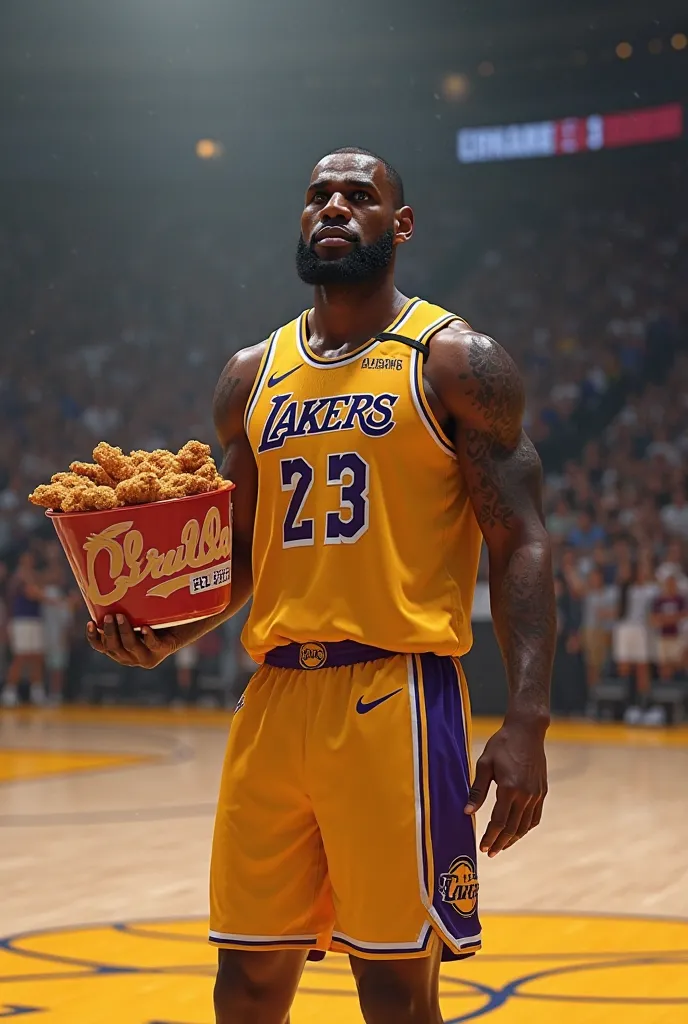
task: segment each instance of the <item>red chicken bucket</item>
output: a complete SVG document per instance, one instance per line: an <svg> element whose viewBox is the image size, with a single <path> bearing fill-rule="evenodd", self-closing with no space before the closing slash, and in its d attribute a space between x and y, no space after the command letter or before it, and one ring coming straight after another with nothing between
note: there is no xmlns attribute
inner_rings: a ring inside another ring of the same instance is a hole
<svg viewBox="0 0 688 1024"><path fill-rule="evenodd" d="M231 588L231 553L232 531L231 506L233 484L228 483L220 489L186 497L101 511L67 512L46 511L54 525L92 618L100 628L105 614L123 613L134 626L168 627L202 619L222 611L229 603Z"/></svg>

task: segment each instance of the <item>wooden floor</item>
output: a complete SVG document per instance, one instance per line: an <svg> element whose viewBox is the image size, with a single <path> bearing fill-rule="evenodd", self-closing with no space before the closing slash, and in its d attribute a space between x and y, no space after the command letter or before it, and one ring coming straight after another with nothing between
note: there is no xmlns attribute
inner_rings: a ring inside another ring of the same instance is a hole
<svg viewBox="0 0 688 1024"><path fill-rule="evenodd" d="M210 997L215 952L206 945L207 869L215 799L229 716L218 713L68 709L42 712L0 711L0 1019L23 1015L39 1024L212 1024ZM609 1024L678 1024L688 1017L688 730L648 730L566 723L552 727L549 751L551 791L541 829L503 856L481 863L481 892L485 934L484 953L446 969L441 983L445 1019L454 1023L488 1016L496 1024ZM293 1024L361 1024L345 958L333 955L307 969L292 1017ZM477 722L476 754L493 723Z"/></svg>

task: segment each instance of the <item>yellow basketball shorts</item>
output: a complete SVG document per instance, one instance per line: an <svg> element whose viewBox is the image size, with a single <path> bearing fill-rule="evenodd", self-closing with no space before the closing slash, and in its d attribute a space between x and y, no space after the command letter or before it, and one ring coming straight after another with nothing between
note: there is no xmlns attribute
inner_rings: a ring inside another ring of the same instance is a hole
<svg viewBox="0 0 688 1024"><path fill-rule="evenodd" d="M474 819L464 813L471 778L468 693L459 660L432 655L388 655L362 661L369 648L349 642L342 644L291 645L277 649L283 665L304 663L325 663L315 670L263 664L250 681L232 721L222 777L213 844L210 886L210 941L219 947L261 950L299 948L311 951L335 950L367 958L421 957L442 943L444 960L469 955L480 948ZM355 664L340 664L357 656Z"/></svg>

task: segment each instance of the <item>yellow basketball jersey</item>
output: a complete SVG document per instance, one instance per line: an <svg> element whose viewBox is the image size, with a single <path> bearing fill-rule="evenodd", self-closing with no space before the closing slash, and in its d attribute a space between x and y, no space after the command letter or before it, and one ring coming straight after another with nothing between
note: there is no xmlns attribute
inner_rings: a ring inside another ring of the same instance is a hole
<svg viewBox="0 0 688 1024"><path fill-rule="evenodd" d="M253 548L254 599L242 640L252 657L260 663L269 649L290 642L354 640L391 651L461 656L471 645L470 617L482 537L452 447L429 407L422 388L423 353L399 341L371 341L344 357L324 360L308 347L307 311L271 336L246 409L246 429L258 466L258 493ZM437 331L459 317L417 298L409 301L388 330L426 345Z"/></svg>

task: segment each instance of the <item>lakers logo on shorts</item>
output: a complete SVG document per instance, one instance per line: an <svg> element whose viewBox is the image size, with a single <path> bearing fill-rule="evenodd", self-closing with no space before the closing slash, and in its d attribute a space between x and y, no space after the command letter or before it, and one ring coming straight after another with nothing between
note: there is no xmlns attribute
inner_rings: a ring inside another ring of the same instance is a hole
<svg viewBox="0 0 688 1024"><path fill-rule="evenodd" d="M475 865L471 858L463 856L455 859L450 866L449 871L440 875L438 886L443 902L451 904L456 911L463 917L470 917L476 910L479 885Z"/></svg>
<svg viewBox="0 0 688 1024"><path fill-rule="evenodd" d="M324 645L318 642L309 642L301 645L299 653L299 662L302 668L309 670L323 667L327 660L327 651Z"/></svg>

